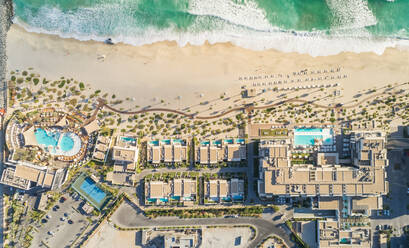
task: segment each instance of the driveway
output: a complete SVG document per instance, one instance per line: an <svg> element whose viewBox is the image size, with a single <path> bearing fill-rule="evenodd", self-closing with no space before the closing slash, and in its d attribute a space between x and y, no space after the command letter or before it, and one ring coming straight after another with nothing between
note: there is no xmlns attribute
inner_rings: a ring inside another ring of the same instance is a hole
<svg viewBox="0 0 409 248"><path fill-rule="evenodd" d="M235 225L239 224L246 225L253 225L257 230L257 236L249 245L249 247L254 247L268 236L273 234L280 237L291 247L296 247L294 243L289 238L289 234L284 224L276 224L263 218L251 218L247 217L231 218L215 218L193 219L180 219L176 217L163 217L152 219L150 219L144 216L142 211L134 205L126 201L125 201L111 217L111 221L115 224L122 227L148 227L171 226L184 226L223 225Z"/></svg>

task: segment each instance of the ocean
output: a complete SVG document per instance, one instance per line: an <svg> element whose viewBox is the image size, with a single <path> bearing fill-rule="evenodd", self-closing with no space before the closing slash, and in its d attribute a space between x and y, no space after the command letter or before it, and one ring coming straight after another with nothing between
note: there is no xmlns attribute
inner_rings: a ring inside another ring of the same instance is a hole
<svg viewBox="0 0 409 248"><path fill-rule="evenodd" d="M181 47L187 44L200 45L206 42L212 44L220 42L230 42L238 46L255 50L274 49L286 52L306 53L315 56L336 54L344 51L359 52L374 52L380 54L388 47L409 47L409 0L249 0L14 0L15 22L29 31L52 34L82 40L90 40L103 41L110 37L114 42L121 42L137 46L162 41L176 41Z"/></svg>

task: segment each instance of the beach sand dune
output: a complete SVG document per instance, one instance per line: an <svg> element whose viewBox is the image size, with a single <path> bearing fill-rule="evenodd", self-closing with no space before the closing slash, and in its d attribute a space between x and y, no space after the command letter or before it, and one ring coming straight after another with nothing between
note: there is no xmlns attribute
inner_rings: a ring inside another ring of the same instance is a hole
<svg viewBox="0 0 409 248"><path fill-rule="evenodd" d="M122 44L108 45L99 42L87 41L83 42L72 39L65 39L55 36L25 32L20 26L13 25L8 34L7 52L8 56L8 70L33 68L37 72L50 79L57 79L62 76L74 78L91 84L92 88L98 88L104 91L116 94L122 98L135 98L133 104L141 106L151 105L154 98L170 102L169 106L190 106L205 100L200 95L205 96L206 100L218 98L225 92L231 95L239 93L243 82L238 80L239 76L254 75L261 75L281 73L285 74L305 69L340 68L348 77L342 80L344 95L351 95L360 90L392 83L399 83L408 81L409 63L409 52L392 48L388 49L380 56L373 53L343 53L336 55L321 57L312 57L306 54L286 53L273 50L259 51L252 51L225 43L212 45L192 46L179 47L175 42L163 42L137 47ZM250 79L246 84L252 84ZM177 96L184 96L178 100Z"/></svg>

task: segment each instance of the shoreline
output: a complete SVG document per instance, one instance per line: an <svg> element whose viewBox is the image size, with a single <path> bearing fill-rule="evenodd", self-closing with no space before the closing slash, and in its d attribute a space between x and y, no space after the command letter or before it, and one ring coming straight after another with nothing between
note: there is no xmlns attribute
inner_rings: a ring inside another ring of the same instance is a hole
<svg viewBox="0 0 409 248"><path fill-rule="evenodd" d="M7 38L8 72L18 69L23 70L32 67L34 71L52 80L56 80L63 76L89 83L92 88L118 95L122 99L129 97L136 100L126 105L125 110L135 110L135 104L141 107L150 106L172 107L180 109L218 98L222 95L232 96L240 93L242 86L251 87L251 84L260 80L239 81L240 77L248 75L258 76L279 73L288 74L308 68L312 70L316 69L340 67L348 78L340 80L346 101L361 90L382 86L388 83L400 83L408 81L409 64L407 60L409 52L389 47L381 56L374 53L360 53L344 52L337 55L313 57L307 54L287 53L274 50L255 51L235 46L230 43L207 44L200 46L188 45L180 48L176 42L165 41L139 47L123 44L109 45L94 41L80 41L70 38L66 39L53 35L31 33L16 25L12 25Z"/></svg>
<svg viewBox="0 0 409 248"><path fill-rule="evenodd" d="M110 37L116 45L127 45L135 47L140 47L164 43L176 44L178 48L189 47L198 47L206 45L216 45L218 44L236 46L245 49L255 51L262 51L275 50L280 52L291 53L306 54L314 57L338 55L346 52L359 53L372 52L378 55L382 55L386 49L393 48L409 51L409 37L367 36L345 35L341 36L337 35L328 35L323 31L307 31L285 30L277 27L277 30L264 31L265 33L255 39L248 39L253 35L252 33L237 35L228 34L220 37L215 33L200 33L196 34L187 32L180 35L167 30L160 35L168 35L162 38L158 36L146 37L142 36L132 37L124 35L118 36L109 36L103 37L94 35L72 34L65 34L58 31L53 32L41 28L33 27L15 17L13 21L13 25L23 29L27 32L42 35L48 35L55 36L62 39L71 39L82 42L94 42L103 43ZM322 52L323 48L327 48L326 52ZM298 44L306 44L302 47ZM154 34L155 30L151 30ZM164 31L156 30L158 32Z"/></svg>

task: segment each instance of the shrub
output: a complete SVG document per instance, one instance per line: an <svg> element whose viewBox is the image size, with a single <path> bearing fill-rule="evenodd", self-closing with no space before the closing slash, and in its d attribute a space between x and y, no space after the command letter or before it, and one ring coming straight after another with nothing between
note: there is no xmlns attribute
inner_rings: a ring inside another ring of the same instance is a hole
<svg viewBox="0 0 409 248"><path fill-rule="evenodd" d="M85 86L83 82L79 82L81 83L79 84L80 90L84 90L85 88Z"/></svg>
<svg viewBox="0 0 409 248"><path fill-rule="evenodd" d="M39 79L37 78L35 78L33 79L34 85L37 85L39 83Z"/></svg>
<svg viewBox="0 0 409 248"><path fill-rule="evenodd" d="M16 81L16 77L14 75L12 76L11 77L11 81Z"/></svg>

